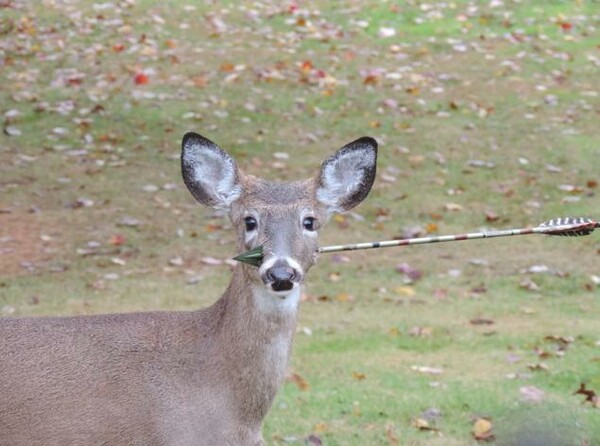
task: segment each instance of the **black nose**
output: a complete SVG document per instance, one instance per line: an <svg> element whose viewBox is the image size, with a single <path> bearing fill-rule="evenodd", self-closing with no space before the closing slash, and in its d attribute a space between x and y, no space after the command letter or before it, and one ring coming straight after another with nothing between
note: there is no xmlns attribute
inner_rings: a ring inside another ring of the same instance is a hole
<svg viewBox="0 0 600 446"><path fill-rule="evenodd" d="M266 273L266 279L270 282L271 286L274 291L287 291L293 289L293 282L296 278L296 272L293 268L286 264L280 264L276 263L274 266L269 269Z"/></svg>

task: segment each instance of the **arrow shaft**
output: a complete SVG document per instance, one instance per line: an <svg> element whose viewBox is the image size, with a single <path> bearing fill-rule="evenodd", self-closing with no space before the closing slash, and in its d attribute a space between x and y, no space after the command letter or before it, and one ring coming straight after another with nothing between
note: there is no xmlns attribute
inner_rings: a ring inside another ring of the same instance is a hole
<svg viewBox="0 0 600 446"><path fill-rule="evenodd" d="M382 241L341 245L327 246L318 248L317 252L322 253L391 247L468 240L534 234L544 234L558 236L583 236L591 234L596 228L600 228L600 223L585 217L565 217L550 220L534 228L509 229L477 232L453 235L447 235ZM263 246L259 246L235 257L235 260L259 267L263 260Z"/></svg>
<svg viewBox="0 0 600 446"><path fill-rule="evenodd" d="M535 234L547 234L560 235L560 233L566 233L575 231L592 230L600 226L597 222L584 223L561 225L550 227L544 227L513 229L490 231L486 231L453 235L413 238L398 240L391 240L342 245L327 246L318 248L318 252L323 253L390 247L401 246L469 240L500 237Z"/></svg>

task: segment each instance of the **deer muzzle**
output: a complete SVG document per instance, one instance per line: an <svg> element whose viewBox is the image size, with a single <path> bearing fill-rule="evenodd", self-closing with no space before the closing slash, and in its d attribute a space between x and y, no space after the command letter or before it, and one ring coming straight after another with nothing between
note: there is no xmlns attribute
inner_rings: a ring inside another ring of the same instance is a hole
<svg viewBox="0 0 600 446"><path fill-rule="evenodd" d="M295 284L299 284L302 279L302 271L300 265L291 259L287 258L273 258L268 260L261 265L260 272L261 278L264 284L273 291L278 293L292 290Z"/></svg>

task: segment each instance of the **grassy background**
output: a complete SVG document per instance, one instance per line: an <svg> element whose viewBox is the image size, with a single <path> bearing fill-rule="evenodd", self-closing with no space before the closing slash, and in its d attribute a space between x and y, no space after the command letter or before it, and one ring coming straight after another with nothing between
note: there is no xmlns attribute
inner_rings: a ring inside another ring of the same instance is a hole
<svg viewBox="0 0 600 446"><path fill-rule="evenodd" d="M333 220L322 235L322 244L375 240L422 233L452 233L481 228L520 227L564 215L598 216L598 170L600 166L598 30L600 5L597 1L313 2L236 2L200 3L136 1L111 3L9 1L2 5L0 20L0 99L5 134L0 136L0 308L3 315L82 314L160 309L193 309L213 303L228 282L230 266L206 258L225 260L233 255L233 234L224 218L198 206L180 181L178 157L181 135L195 129L231 152L246 170L275 180L310 176L328 154L355 138L369 134L380 141L379 177L368 200L353 213ZM517 444L526 431L539 431L564 444L595 444L600 436L599 410L573 394L581 383L600 391L599 266L600 244L595 236L574 240L531 237L351 253L346 256L324 255L309 277L288 383L283 387L266 422L264 435L269 444L384 445L466 445L476 443L472 433L475 419L490 419L498 444ZM403 261L423 274L412 284L395 267ZM544 392L540 404L523 400L529 385ZM535 264L547 267L545 274L529 271Z"/></svg>

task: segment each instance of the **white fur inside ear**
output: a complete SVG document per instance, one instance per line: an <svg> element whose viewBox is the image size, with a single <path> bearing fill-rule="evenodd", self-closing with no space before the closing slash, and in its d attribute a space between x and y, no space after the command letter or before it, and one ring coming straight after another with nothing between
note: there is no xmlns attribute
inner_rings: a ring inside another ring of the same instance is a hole
<svg viewBox="0 0 600 446"><path fill-rule="evenodd" d="M223 209L228 209L232 203L240 197L242 190L237 177L237 169L233 160L218 148L208 147L195 142L186 146L183 156L183 161L191 170L193 174L193 181L202 189L204 194L211 200L211 204L216 208Z"/></svg>
<svg viewBox="0 0 600 446"><path fill-rule="evenodd" d="M362 186L365 180L366 172L375 164L375 152L371 150L353 150L339 153L323 166L321 174L321 186L317 190L317 199L327 208L329 212L338 212L343 211L342 203L357 192Z"/></svg>

